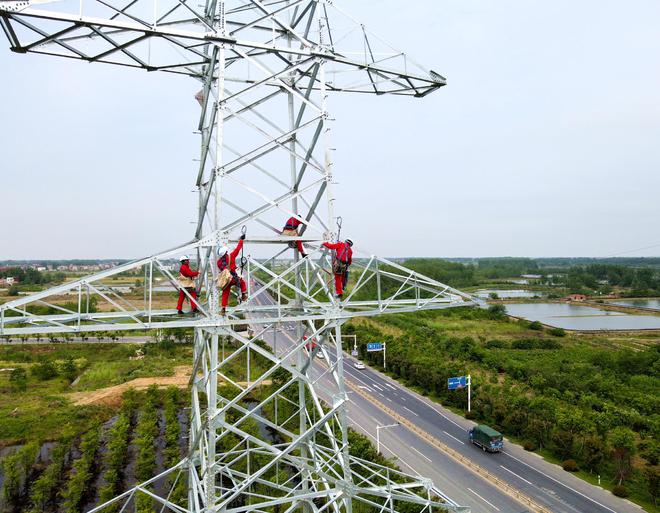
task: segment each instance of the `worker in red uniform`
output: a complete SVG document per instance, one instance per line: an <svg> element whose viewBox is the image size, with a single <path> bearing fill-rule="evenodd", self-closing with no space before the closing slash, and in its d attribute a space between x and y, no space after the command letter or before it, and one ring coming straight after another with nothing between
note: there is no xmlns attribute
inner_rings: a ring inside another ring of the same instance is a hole
<svg viewBox="0 0 660 513"><path fill-rule="evenodd" d="M352 249L353 243L351 239L347 239L343 242L331 243L325 241L322 245L327 248L335 251L333 258L333 270L336 294L339 299L342 298L344 289L347 285L349 273L349 268L352 263Z"/></svg>
<svg viewBox="0 0 660 513"><path fill-rule="evenodd" d="M298 227L304 223L296 217L290 217L287 221L282 231L282 235L295 237L299 236ZM307 255L304 250L302 241L298 240L299 241L295 241L295 246L293 242L289 243L289 247L294 248L292 247L296 247L302 257L305 258Z"/></svg>
<svg viewBox="0 0 660 513"><path fill-rule="evenodd" d="M179 297L177 305L178 314L183 314L182 310L184 299L187 297L184 288L191 297L190 301L191 305L192 313L197 313L198 309L195 300L197 297L195 286L194 278L199 275L199 271L193 271L190 267L189 257L185 255L180 258L181 263L178 283L180 287L179 292Z"/></svg>
<svg viewBox="0 0 660 513"><path fill-rule="evenodd" d="M246 234L242 234L236 247L230 254L226 245L218 250L219 257L217 264L218 268L221 273L227 269L231 275L231 278L226 285L222 288L221 311L222 315L226 315L226 307L228 303L232 286L239 286L241 291L241 301L247 301L247 287L244 279L237 274L236 258L243 247Z"/></svg>

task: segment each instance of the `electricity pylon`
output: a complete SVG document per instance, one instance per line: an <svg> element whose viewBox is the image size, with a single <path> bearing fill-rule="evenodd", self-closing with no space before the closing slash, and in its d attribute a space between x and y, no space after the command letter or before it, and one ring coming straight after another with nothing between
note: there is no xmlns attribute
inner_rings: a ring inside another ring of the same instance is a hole
<svg viewBox="0 0 660 513"><path fill-rule="evenodd" d="M349 455L341 328L346 321L355 317L473 305L472 297L390 261L357 251L351 274L353 283L341 301L334 295L332 256L320 243L338 238L340 229L334 209L331 125L328 102L331 91L423 97L445 84L444 77L419 67L405 54L389 47L327 0L207 0L202 6L188 0L114 0L0 1L0 24L14 52L46 54L191 76L199 82L201 157L197 171L198 219L192 242L0 306L0 336L42 333L74 333L192 328L195 333L189 454L178 465L93 510L140 511L158 505L159 511L194 512L291 511L398 511L404 503L416 504L419 512L440 509L466 511L442 494L433 496L430 482ZM240 271L248 286L249 301L230 306L223 316L215 260L219 246L233 246L244 231L248 250L259 246L268 258L242 257ZM170 261L185 253L196 255L200 314L185 317L162 305L162 288L179 289ZM108 278L127 272L140 275L143 297L137 302L108 286ZM281 227L289 216L302 221L298 236L282 236ZM288 245L300 239L310 254L306 259ZM314 359L319 353L325 355L325 365ZM39 3L49 4L47 10L34 7Z"/></svg>

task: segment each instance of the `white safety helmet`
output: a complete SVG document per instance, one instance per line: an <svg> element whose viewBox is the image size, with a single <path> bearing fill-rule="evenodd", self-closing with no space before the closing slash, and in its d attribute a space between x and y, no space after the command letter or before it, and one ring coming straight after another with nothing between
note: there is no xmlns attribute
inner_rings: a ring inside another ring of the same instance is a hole
<svg viewBox="0 0 660 513"><path fill-rule="evenodd" d="M222 256L226 254L227 253L229 248L226 246L223 246L219 247L217 252L218 254L218 256Z"/></svg>
<svg viewBox="0 0 660 513"><path fill-rule="evenodd" d="M350 239L348 237L345 241L349 246L353 246L353 241Z"/></svg>
<svg viewBox="0 0 660 513"><path fill-rule="evenodd" d="M189 260L190 260L189 256L185 255L184 255L180 257L179 261L182 262Z"/></svg>

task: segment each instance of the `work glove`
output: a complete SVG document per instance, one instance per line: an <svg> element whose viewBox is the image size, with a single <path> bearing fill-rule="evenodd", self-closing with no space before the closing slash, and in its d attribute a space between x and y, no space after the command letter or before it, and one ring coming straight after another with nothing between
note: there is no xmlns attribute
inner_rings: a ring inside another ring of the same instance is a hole
<svg viewBox="0 0 660 513"><path fill-rule="evenodd" d="M239 240L244 240L246 239L246 235L244 234L242 234L239 238Z"/></svg>

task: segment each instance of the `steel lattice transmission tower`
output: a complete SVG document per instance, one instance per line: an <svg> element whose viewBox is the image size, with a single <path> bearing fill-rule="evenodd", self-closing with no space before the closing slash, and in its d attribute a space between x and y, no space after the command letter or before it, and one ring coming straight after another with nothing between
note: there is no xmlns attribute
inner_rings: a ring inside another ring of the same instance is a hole
<svg viewBox="0 0 660 513"><path fill-rule="evenodd" d="M258 511L284 513L300 510L317 513L359 510L398 511L404 502L417 504L419 512L436 509L466 510L430 493L431 482L349 456L341 328L352 317L472 305L471 297L436 281L373 255L363 255L352 265L352 286L341 303L333 295L331 256L319 243L336 238L328 97L332 91L423 97L445 84L444 78L415 64L405 53L397 52L337 8L332 0L208 0L202 5L189 0L38 0L16 1L0 0L0 24L13 52L45 54L191 76L199 82L201 156L195 183L199 194L198 219L193 240L178 247L0 306L0 335L142 330L184 327L195 329L189 454L179 464L94 510L139 511L158 505L158 511L226 512ZM259 244L269 259L248 258L242 271L249 285L249 301L229 308L227 316L221 315L215 258L217 246L235 243L242 227L247 226L247 247ZM157 292L164 284L177 282L167 261L184 253L197 254L201 315L181 318L173 308L162 308ZM279 235L284 219L296 215L304 224L299 238L310 248L310 257L277 261L294 238ZM143 300L130 300L107 285L107 278L129 271L144 274ZM255 425L268 429L269 437L255 435ZM313 358L319 353L326 355L324 366Z"/></svg>

